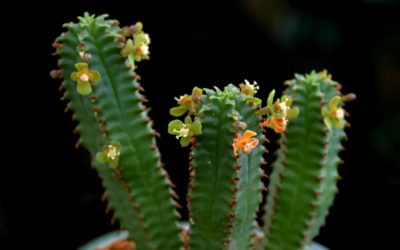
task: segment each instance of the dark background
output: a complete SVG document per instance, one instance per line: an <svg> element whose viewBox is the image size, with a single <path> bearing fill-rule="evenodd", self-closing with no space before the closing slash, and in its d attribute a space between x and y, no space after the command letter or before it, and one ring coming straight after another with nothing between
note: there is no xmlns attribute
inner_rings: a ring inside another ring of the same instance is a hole
<svg viewBox="0 0 400 250"><path fill-rule="evenodd" d="M24 56L12 67L18 69L17 76L24 80L23 97L17 97L25 104L24 108L12 107L23 114L20 124L25 128L9 135L13 138L24 137L17 150L12 146L13 155L3 155L3 162L13 159L14 164L3 164L0 185L0 249L20 249L34 246L40 249L74 249L92 238L118 227L110 223L111 214L104 214L105 203L100 200L102 188L96 173L89 166L89 156L85 150L73 148L78 137L72 133L75 123L71 121L71 114L63 114L65 104L59 101L59 81L50 78L47 72L56 67L56 58L51 56L51 42L63 31L61 24L74 20L85 11L96 14L107 13L123 25L132 24L140 20L151 37L151 60L140 63L138 71L142 77L155 127L161 134L160 149L172 179L178 185L177 193L183 198L187 182L187 150L180 148L174 137L167 134L166 129L169 119L168 109L175 104L174 97L190 92L194 85L202 87L223 86L228 83L239 83L246 79L258 82L261 87L259 97L266 98L268 91L274 88L280 93L283 89L283 81L292 78L294 73L306 73L312 70L328 69L334 79L342 84L344 93L355 92L358 100L345 106L350 114L351 129L347 129L349 140L344 143L346 150L340 154L345 163L339 169L343 178L339 183L339 193L317 240L334 250L343 249L399 249L400 221L400 161L398 156L400 147L400 109L400 7L397 1L325 1L321 2L286 0L187 1L183 3L174 1L75 1L68 1L68 7L63 3L54 2L44 8L33 5L26 18L26 25L16 27L19 31L35 29L35 34L26 37L16 51ZM266 156L268 163L273 161L273 154ZM272 150L277 147L273 143L268 146Z"/></svg>

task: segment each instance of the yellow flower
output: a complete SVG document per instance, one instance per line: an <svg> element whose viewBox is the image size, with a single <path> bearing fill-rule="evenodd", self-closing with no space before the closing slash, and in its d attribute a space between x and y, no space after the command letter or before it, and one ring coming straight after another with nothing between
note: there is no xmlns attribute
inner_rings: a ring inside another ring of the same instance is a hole
<svg viewBox="0 0 400 250"><path fill-rule="evenodd" d="M75 67L78 71L74 72L70 75L72 80L77 82L77 90L79 94L84 95L91 94L92 90L91 82L95 82L99 80L100 78L100 74L99 72L94 70L90 70L87 63L77 63L76 62Z"/></svg>
<svg viewBox="0 0 400 250"><path fill-rule="evenodd" d="M96 156L97 161L101 163L108 163L109 167L111 168L115 168L118 166L119 162L119 158L121 151L121 144L117 141L110 144L107 144L104 146L102 151L97 153Z"/></svg>
<svg viewBox="0 0 400 250"><path fill-rule="evenodd" d="M324 107L321 109L321 113L324 118L324 122L330 131L332 128L332 126L336 128L343 128L345 124L344 117L345 113L344 109L339 106L340 103L342 98L339 96L335 96L331 98L329 102L328 107Z"/></svg>
<svg viewBox="0 0 400 250"><path fill-rule="evenodd" d="M173 116L177 117L181 116L187 112L188 112L188 115L196 115L197 113L196 109L198 108L200 104L200 100L202 93L202 89L198 88L199 87L194 87L191 95L186 94L180 97L181 98L176 98L177 101L179 106L171 108L169 113Z"/></svg>
<svg viewBox="0 0 400 250"><path fill-rule="evenodd" d="M243 153L248 153L252 151L258 144L258 139L254 138L250 138L258 134L250 130L246 130L242 136L240 133L239 133L237 137L233 140L233 150L235 155L237 155L240 150Z"/></svg>

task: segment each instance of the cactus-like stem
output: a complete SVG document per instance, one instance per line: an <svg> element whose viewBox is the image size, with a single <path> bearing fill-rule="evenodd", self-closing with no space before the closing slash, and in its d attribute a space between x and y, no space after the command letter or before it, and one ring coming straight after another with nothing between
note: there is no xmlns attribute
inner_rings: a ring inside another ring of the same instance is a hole
<svg viewBox="0 0 400 250"><path fill-rule="evenodd" d="M240 168L238 175L238 189L236 196L237 204L235 208L235 216L233 221L232 234L230 238L229 247L230 250L243 249L250 249L251 239L257 226L256 215L261 198L261 193L264 188L262 181L261 183L262 170L260 167L263 161L262 155L265 150L261 143L265 140L259 125L260 121L258 116L255 115L255 107L248 105L247 101L236 97L236 107L238 110L242 121L246 121L246 129L253 131L257 134L256 138L258 139L260 145L247 154L241 154L238 160L238 165Z"/></svg>
<svg viewBox="0 0 400 250"><path fill-rule="evenodd" d="M234 213L234 190L237 189L236 175L236 161L233 153L232 144L235 134L233 123L235 122L234 115L234 104L223 96L218 97L214 96L212 91L208 91L207 96L202 99L203 107L208 107L200 113L202 125L202 134L197 137L195 145L191 153L192 160L191 165L192 168L191 173L192 178L188 195L192 225L190 233L190 249L222 249L229 233Z"/></svg>
<svg viewBox="0 0 400 250"><path fill-rule="evenodd" d="M278 151L278 156L271 175L264 219L265 223L266 240L262 244L264 249L281 250L303 249L317 233L327 213L328 208L332 203L336 188L338 157L340 142L344 134L342 124L338 119L337 126L328 130L326 119L320 112L333 96L340 96L337 83L330 80L326 72L317 73L313 72L307 76L296 75L296 79L288 82L289 87L285 93L292 96L294 105L299 108L300 112L297 118L290 123L285 134L280 138L280 147Z"/></svg>
<svg viewBox="0 0 400 250"><path fill-rule="evenodd" d="M135 241L138 249L178 249L180 245L179 233L174 212L171 191L167 185L169 181L161 165L150 120L142 103L143 97L139 91L141 87L132 77L133 71L126 64L126 59L120 54L121 49L116 42L115 35L119 30L114 21L105 19L106 16L93 17L86 14L78 23L67 24L68 32L62 35L57 41L63 44L57 53L61 56L59 65L63 71L67 96L71 102L69 106L75 113L80 123L78 129L81 134L82 143L93 155L109 143L118 142L121 146L120 152L114 152L110 157L119 157L118 166L113 170L106 164L95 164L105 185L107 196L117 218L121 220L121 225L130 231L129 237ZM92 92L82 88L79 95L75 89L77 84L73 80L75 74L79 76L78 80L85 81L96 75L95 71L102 77L92 85ZM84 61L91 71L84 68L76 65ZM80 74L74 72L74 67L84 71ZM85 97L80 94L90 94Z"/></svg>

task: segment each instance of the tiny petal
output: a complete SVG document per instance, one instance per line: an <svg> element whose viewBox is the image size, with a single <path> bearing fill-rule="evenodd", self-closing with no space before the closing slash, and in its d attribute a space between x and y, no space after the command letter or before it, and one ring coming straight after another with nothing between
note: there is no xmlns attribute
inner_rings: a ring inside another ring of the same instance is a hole
<svg viewBox="0 0 400 250"><path fill-rule="evenodd" d="M74 72L71 74L71 78L73 81L77 81L79 78L79 72Z"/></svg>
<svg viewBox="0 0 400 250"><path fill-rule="evenodd" d="M202 125L200 120L196 117L194 122L193 122L191 127L192 127L193 136L194 135L200 135L202 132Z"/></svg>
<svg viewBox="0 0 400 250"><path fill-rule="evenodd" d="M182 139L180 141L180 145L183 147L185 147L189 145L190 141L190 137L189 136L187 137L182 137Z"/></svg>
<svg viewBox="0 0 400 250"><path fill-rule="evenodd" d="M90 80L94 82L98 81L99 79L100 81L100 73L98 71L92 70L90 72Z"/></svg>
<svg viewBox="0 0 400 250"><path fill-rule="evenodd" d="M92 92L92 88L89 82L84 82L82 83L77 85L77 92L82 95L86 95L91 93Z"/></svg>
<svg viewBox="0 0 400 250"><path fill-rule="evenodd" d="M84 71L88 70L88 64L86 63L77 63L76 62L75 67L78 71Z"/></svg>
<svg viewBox="0 0 400 250"><path fill-rule="evenodd" d="M183 127L184 123L183 125L182 121L178 120L175 120L171 121L168 125L168 133L171 134L175 135L177 134L173 131L179 130Z"/></svg>
<svg viewBox="0 0 400 250"><path fill-rule="evenodd" d="M96 155L96 160L101 163L105 163L107 162L107 158L103 152L98 152Z"/></svg>
<svg viewBox="0 0 400 250"><path fill-rule="evenodd" d="M177 106L179 107L174 107L170 109L170 114L173 116L177 117L181 116L186 113L186 111L189 109L185 106Z"/></svg>

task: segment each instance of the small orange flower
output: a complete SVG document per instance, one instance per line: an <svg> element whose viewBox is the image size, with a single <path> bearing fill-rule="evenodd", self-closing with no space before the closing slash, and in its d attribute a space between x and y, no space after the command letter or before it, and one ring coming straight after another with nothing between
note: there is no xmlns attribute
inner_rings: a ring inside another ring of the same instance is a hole
<svg viewBox="0 0 400 250"><path fill-rule="evenodd" d="M252 151L258 144L258 139L254 138L250 138L258 134L250 130L246 130L243 135L243 137L240 133L233 141L233 150L235 155L239 154L238 153L238 151L242 151L242 153L248 153Z"/></svg>
<svg viewBox="0 0 400 250"><path fill-rule="evenodd" d="M270 117L259 125L262 127L268 127L273 128L276 133L280 133L285 131L286 130L287 122L286 118L282 117L283 118L272 117L274 116Z"/></svg>

